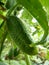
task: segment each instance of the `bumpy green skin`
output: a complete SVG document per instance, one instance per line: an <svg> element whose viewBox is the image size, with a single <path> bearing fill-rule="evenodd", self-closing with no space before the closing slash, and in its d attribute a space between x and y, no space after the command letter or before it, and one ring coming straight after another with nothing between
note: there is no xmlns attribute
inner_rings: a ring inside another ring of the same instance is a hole
<svg viewBox="0 0 49 65"><path fill-rule="evenodd" d="M21 20L15 16L9 16L9 18L7 20L7 27L9 32L11 36L14 41L22 51L30 55L34 54L34 50L37 48L33 47L31 47L28 45L32 43L32 40L30 40L27 34L23 28L24 28L22 24L21 25ZM35 55L37 52L36 50Z"/></svg>
<svg viewBox="0 0 49 65"><path fill-rule="evenodd" d="M25 1L23 0L17 0L18 4L20 4L28 10L31 14L33 16L37 19L38 22L44 30L44 34L40 42L36 43L39 44L44 44L42 42L45 40L48 34L48 23L46 15L46 13L43 8L40 2L38 1L40 0L28 0L30 1L26 0ZM27 5L26 6L26 4L27 4Z"/></svg>

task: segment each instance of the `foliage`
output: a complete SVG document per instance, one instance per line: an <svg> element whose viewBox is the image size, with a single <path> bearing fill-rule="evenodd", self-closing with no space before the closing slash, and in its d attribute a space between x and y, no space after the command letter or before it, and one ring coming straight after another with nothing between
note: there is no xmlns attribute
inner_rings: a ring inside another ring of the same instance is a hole
<svg viewBox="0 0 49 65"><path fill-rule="evenodd" d="M16 65L14 64L19 65L42 65L40 64L45 65L45 64L47 65L49 64L46 64L46 61L49 61L49 43L48 45L49 41L49 2L48 4L49 0L0 0L0 65ZM38 61L36 60L39 59Z"/></svg>

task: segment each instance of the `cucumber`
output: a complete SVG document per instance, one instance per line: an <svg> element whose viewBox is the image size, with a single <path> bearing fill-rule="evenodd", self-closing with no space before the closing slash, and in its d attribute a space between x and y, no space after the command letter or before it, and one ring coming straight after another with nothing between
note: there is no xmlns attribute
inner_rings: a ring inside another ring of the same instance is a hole
<svg viewBox="0 0 49 65"><path fill-rule="evenodd" d="M11 37L19 48L24 52L30 55L33 55L35 50L36 50L35 55L37 52L37 50L35 46L31 47L30 48L30 43L31 45L32 41L27 34L27 33L24 28L26 27L22 27L24 26L20 23L22 23L20 19L18 17L14 16L9 16L6 23L7 23L7 28L9 33Z"/></svg>
<svg viewBox="0 0 49 65"><path fill-rule="evenodd" d="M39 0L28 0L30 1L26 0L25 1L23 0L17 0L17 3L20 4L28 10L31 14L33 16L37 19L38 23L40 24L44 31L44 34L41 40L39 40L41 41L36 44L44 44L42 42L45 40L48 34L48 23L46 13L43 8L43 7L40 2ZM26 6L26 4L27 4L27 5Z"/></svg>

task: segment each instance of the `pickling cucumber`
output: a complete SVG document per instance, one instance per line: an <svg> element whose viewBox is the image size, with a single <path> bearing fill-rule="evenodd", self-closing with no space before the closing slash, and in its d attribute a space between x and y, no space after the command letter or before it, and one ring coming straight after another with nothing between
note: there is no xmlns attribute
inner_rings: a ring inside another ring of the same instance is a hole
<svg viewBox="0 0 49 65"><path fill-rule="evenodd" d="M9 16L7 19L7 23L6 21L7 25L8 31L11 37L19 48L24 52L30 55L34 55L33 54L35 55L37 52L37 50L35 46L31 47L30 45L32 42L32 41L27 34L27 31L24 29L25 27L24 28L21 21L18 17L14 16Z"/></svg>
<svg viewBox="0 0 49 65"><path fill-rule="evenodd" d="M42 5L41 4L39 0L28 0L30 1L26 0L25 1L23 0L17 0L17 3L21 5L29 11L31 15L35 17L35 18L43 29L44 30L44 34L42 38L37 44L43 44L43 41L47 38L48 32L48 23L46 13L44 10ZM27 4L27 5L26 6L26 4Z"/></svg>

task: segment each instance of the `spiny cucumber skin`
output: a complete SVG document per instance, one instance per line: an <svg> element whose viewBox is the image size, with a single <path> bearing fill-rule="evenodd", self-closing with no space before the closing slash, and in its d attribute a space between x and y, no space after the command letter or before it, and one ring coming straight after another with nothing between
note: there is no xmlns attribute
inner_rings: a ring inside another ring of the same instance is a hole
<svg viewBox="0 0 49 65"><path fill-rule="evenodd" d="M41 40L37 43L34 44L43 44L43 43L47 37L48 33L48 23L46 13L43 8L43 7L40 2L39 0L28 0L30 1L26 0L25 1L23 0L17 0L18 4L20 4L28 10L31 14L33 16L37 19L38 23L40 24L44 31L44 34ZM27 5L26 6L26 4L27 4ZM37 6L36 7L36 5L37 5Z"/></svg>
<svg viewBox="0 0 49 65"><path fill-rule="evenodd" d="M8 20L7 21L7 27L12 39L14 40L14 41L22 51L30 55L34 54L34 52L32 52L36 49L34 47L30 47L29 44L33 43L32 42L27 35L23 28L21 24L21 20L18 20L20 19L15 16L9 16ZM36 51L35 53L37 53ZM33 49L34 49L34 50L33 51Z"/></svg>

